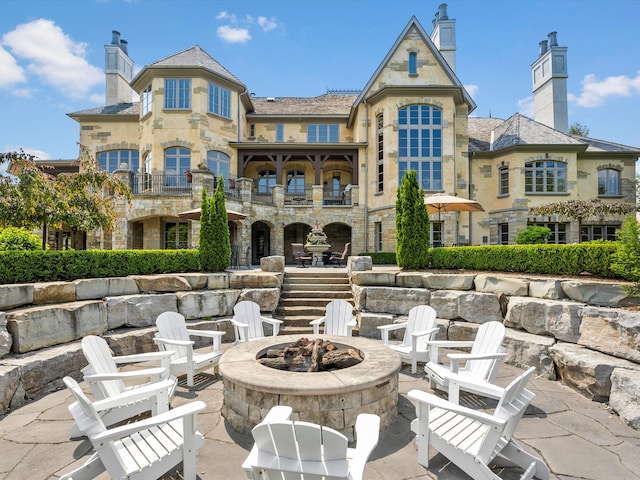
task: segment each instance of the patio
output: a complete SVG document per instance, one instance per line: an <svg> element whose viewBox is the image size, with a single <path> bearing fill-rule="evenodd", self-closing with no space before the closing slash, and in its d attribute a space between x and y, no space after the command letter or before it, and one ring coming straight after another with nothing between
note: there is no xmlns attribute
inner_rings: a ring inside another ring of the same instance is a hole
<svg viewBox="0 0 640 480"><path fill-rule="evenodd" d="M514 436L529 449L537 451L543 458L552 472L551 478L566 480L575 479L599 480L612 478L629 480L640 479L640 432L627 426L603 404L590 401L562 384L535 377L527 387L537 394ZM54 479L85 462L91 446L85 439L69 440L72 421L67 408L71 401L71 393L61 390L17 409L0 419L0 480ZM418 375L411 375L407 365L400 371L398 414L388 428L381 432L380 440L365 469L365 477L372 480L393 479L417 479L462 480L470 479L443 456L432 451L429 472L417 464L414 440L408 425L415 416L415 410L405 394L412 389L430 390L420 367ZM206 443L199 451L197 470L200 479L221 479L232 480L245 478L241 465L253 443L251 436L233 431L221 416L223 395L221 378L206 373L198 376L202 382L190 391L180 385L171 405L175 406L197 399L207 403L206 411L199 416L198 430L206 436ZM461 403L474 408L493 407L492 401L464 394ZM505 385L521 370L505 364L499 374L498 384ZM516 471L504 471L499 475L506 480L519 478ZM105 473L99 479L109 478Z"/></svg>

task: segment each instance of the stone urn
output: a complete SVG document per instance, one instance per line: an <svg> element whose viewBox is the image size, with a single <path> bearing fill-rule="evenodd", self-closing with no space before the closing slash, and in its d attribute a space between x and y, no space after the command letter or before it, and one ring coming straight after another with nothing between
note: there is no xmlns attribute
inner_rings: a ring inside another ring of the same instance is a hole
<svg viewBox="0 0 640 480"><path fill-rule="evenodd" d="M317 266L324 266L322 253L326 251L332 246L327 242L327 238L322 228L317 222L307 237L305 248L307 251L311 252L313 256L312 265Z"/></svg>

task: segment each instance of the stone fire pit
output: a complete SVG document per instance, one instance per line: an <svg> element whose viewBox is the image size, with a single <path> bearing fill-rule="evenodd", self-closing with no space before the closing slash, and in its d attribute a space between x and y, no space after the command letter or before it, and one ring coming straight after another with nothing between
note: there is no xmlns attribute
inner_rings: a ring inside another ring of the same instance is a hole
<svg viewBox="0 0 640 480"><path fill-rule="evenodd" d="M359 352L364 360L354 366L337 370L318 372L296 372L279 370L259 364L256 360L270 349L282 348L298 340L300 335L287 335L256 340L240 344L227 350L220 359L219 370L223 378L224 394L222 413L229 425L238 432L247 433L262 420L274 405L287 405L293 408L292 419L313 422L332 428L346 435L352 442L354 438L354 427L357 415L361 413L370 413L379 415L381 419L381 429L388 427L397 413L398 379L401 363L397 354L384 346L379 341L358 337L312 336L329 340L338 346L351 348Z"/></svg>

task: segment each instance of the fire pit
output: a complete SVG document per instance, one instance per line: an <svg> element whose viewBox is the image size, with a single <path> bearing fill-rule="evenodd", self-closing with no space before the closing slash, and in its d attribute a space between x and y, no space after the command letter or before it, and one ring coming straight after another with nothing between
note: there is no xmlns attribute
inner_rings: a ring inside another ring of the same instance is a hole
<svg viewBox="0 0 640 480"><path fill-rule="evenodd" d="M232 429L244 433L250 433L251 429L262 420L274 405L287 405L293 408L292 419L307 421L324 425L344 433L351 442L354 438L354 425L358 413L372 413L381 416L381 430L390 425L397 413L398 379L401 363L396 353L385 347L379 341L358 337L320 336L324 340L328 340L340 348L352 349L362 357L362 361L350 367L328 371L307 372L279 370L260 364L257 359L265 356L267 351L284 348L300 339L295 335L266 338L243 343L229 349L222 356L218 367L224 383L224 393L222 414Z"/></svg>
<svg viewBox="0 0 640 480"><path fill-rule="evenodd" d="M305 337L281 348L271 348L257 358L259 364L281 370L312 373L313 372L330 371L354 366L363 360L360 352L348 346L337 344L325 339L318 338L311 340Z"/></svg>

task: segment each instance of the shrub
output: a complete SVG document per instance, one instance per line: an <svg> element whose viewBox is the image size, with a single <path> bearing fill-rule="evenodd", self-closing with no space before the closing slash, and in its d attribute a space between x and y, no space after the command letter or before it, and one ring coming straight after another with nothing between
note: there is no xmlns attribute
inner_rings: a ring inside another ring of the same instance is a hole
<svg viewBox="0 0 640 480"><path fill-rule="evenodd" d="M529 225L526 229L518 234L515 240L515 244L546 244L551 235L551 230L547 227Z"/></svg>
<svg viewBox="0 0 640 480"><path fill-rule="evenodd" d="M636 283L631 286L624 286L623 288L628 294L640 296L640 228L634 216L629 216L625 220L621 229L617 234L618 238L620 242L620 246L613 256L613 261L611 265L611 270L622 278Z"/></svg>
<svg viewBox="0 0 640 480"><path fill-rule="evenodd" d="M26 228L8 227L0 231L0 250L42 250L41 239Z"/></svg>

